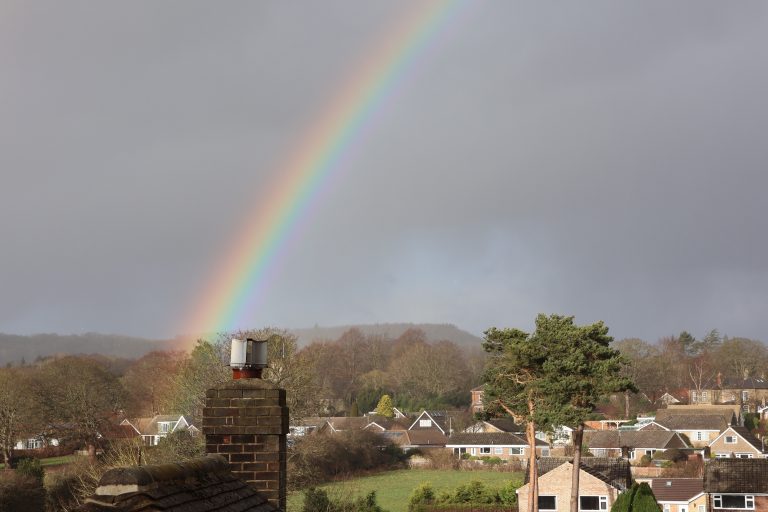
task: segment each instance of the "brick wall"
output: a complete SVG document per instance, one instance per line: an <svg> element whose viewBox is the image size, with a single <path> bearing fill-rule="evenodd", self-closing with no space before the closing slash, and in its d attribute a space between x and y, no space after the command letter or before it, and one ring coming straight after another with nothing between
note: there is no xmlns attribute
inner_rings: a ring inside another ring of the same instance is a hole
<svg viewBox="0 0 768 512"><path fill-rule="evenodd" d="M241 379L231 381L207 391L206 406L203 410L202 432L205 436L207 453L222 455L228 460L232 473L253 486L276 507L286 510L286 442L288 430L288 414L285 391L261 379Z"/></svg>
<svg viewBox="0 0 768 512"><path fill-rule="evenodd" d="M570 504L572 464L567 462L557 468L539 477L539 495L556 495L556 512L570 512ZM618 495L617 489L597 478L582 470L580 474L579 496L608 496L608 510L610 510ZM517 489L519 511L527 510L529 483Z"/></svg>

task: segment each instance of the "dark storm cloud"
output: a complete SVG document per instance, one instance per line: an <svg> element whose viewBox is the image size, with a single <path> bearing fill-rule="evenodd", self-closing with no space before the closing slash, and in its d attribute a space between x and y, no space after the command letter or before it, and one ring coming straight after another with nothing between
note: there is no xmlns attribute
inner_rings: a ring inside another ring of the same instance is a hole
<svg viewBox="0 0 768 512"><path fill-rule="evenodd" d="M580 321L605 320L616 336L655 338L687 329L699 335L716 326L723 333L764 338L768 251L764 232L768 119L768 20L763 3L652 2L557 5L487 2L467 6L416 65L365 137L353 146L349 160L280 267L275 287L253 322L291 326L360 322L413 321L452 322L477 332L491 325L529 326L537 311L575 314ZM250 202L261 198L274 178L275 163L295 145L298 135L360 60L374 35L384 33L409 3L228 3L225 8L202 3L18 4L9 4L0 24L0 63L5 71L0 87L0 235L3 241L0 307L0 332L102 330L163 337L201 287Z"/></svg>

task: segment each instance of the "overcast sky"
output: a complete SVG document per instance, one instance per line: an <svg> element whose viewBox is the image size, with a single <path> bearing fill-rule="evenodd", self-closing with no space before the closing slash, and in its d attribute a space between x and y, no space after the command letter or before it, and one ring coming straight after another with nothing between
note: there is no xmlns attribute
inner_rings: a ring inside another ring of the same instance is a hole
<svg viewBox="0 0 768 512"><path fill-rule="evenodd" d="M317 203L304 229L281 263L262 309L253 312L253 326L298 327L354 323L421 322L453 323L478 335L489 326L530 328L537 312L571 314L581 323L604 320L616 338L635 336L651 341L686 329L698 337L714 327L724 334L768 340L768 4L761 2L540 2L471 2L435 37ZM95 331L170 338L210 277L252 202L262 200L275 180L275 164L295 148L301 133L366 57L366 49L413 8L413 1L101 2L2 0L0 12L0 333Z"/></svg>

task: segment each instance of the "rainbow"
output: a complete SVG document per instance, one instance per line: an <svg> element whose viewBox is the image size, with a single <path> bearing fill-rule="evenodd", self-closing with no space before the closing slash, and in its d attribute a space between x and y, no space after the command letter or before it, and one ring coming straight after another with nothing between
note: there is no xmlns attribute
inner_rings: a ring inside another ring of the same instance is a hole
<svg viewBox="0 0 768 512"><path fill-rule="evenodd" d="M177 332L191 333L195 336L239 329L246 315L254 310L268 288L276 266L291 240L311 213L312 207L339 167L340 162L362 135L407 73L413 62L458 9L459 0L432 0L411 4L411 11L372 50L364 54L364 64L357 69L341 88L337 96L317 119L297 146L290 151L291 157L274 170L275 181L254 209L249 212L234 241L215 266L215 270L201 294L201 300L195 304Z"/></svg>

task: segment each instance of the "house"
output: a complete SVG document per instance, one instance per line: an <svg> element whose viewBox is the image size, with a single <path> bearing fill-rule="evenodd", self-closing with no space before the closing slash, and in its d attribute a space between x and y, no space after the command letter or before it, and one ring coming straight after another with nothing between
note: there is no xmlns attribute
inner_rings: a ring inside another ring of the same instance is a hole
<svg viewBox="0 0 768 512"><path fill-rule="evenodd" d="M381 416L375 416L368 418L369 422L362 430L369 430L377 432L394 431L403 431L407 430L411 421L404 417L396 418L389 418Z"/></svg>
<svg viewBox="0 0 768 512"><path fill-rule="evenodd" d="M730 426L709 444L710 452L717 458L766 458L767 456L763 442L755 437L746 427L740 426Z"/></svg>
<svg viewBox="0 0 768 512"><path fill-rule="evenodd" d="M698 415L707 415L718 414L723 416L729 424L738 424L741 419L741 409L738 405L718 404L713 405L709 404L693 404L691 405L670 405L666 408L657 410L655 420L663 420L670 415L677 416L685 414Z"/></svg>
<svg viewBox="0 0 768 512"><path fill-rule="evenodd" d="M154 446L158 444L161 439L166 437L172 433L182 431L187 431L195 436L199 431L184 415L156 415L150 418L125 419L119 424L124 425L130 425L141 435L143 443L147 446Z"/></svg>
<svg viewBox="0 0 768 512"><path fill-rule="evenodd" d="M690 448L677 432L665 430L615 431L597 431L592 433L586 441L587 446L592 454L598 457L624 457L635 463L639 462L645 455L652 457L656 452L671 449Z"/></svg>
<svg viewBox="0 0 768 512"><path fill-rule="evenodd" d="M704 479L704 491L707 495L707 510L713 512L752 510L759 512L768 512L768 459L748 459L724 458L710 460L705 466Z"/></svg>
<svg viewBox="0 0 768 512"><path fill-rule="evenodd" d="M458 456L465 454L472 456L479 456L498 457L504 460L526 459L530 450L527 441L523 436L514 433L504 432L480 432L478 433L456 433L449 438L445 446L450 449ZM549 456L549 445L544 441L536 439L536 451L539 456Z"/></svg>
<svg viewBox="0 0 768 512"><path fill-rule="evenodd" d="M631 484L630 464L627 460L591 457L581 459L579 482L579 511L584 512L598 512L610 510L619 494L629 488ZM538 460L538 508L540 512L570 512L571 477L573 468L572 460L561 458L545 457ZM528 505L528 472L526 472L525 484L516 491L518 498L519 510L526 510Z"/></svg>
<svg viewBox="0 0 768 512"><path fill-rule="evenodd" d="M385 435L389 434L390 438L404 450L413 449L429 450L430 449L441 449L445 448L449 438L443 434L437 429L416 429L418 430L394 431L386 432L381 434Z"/></svg>
<svg viewBox="0 0 768 512"><path fill-rule="evenodd" d="M330 417L325 419L324 423L317 429L317 433L337 433L342 431L357 430L361 430L367 426L371 421L365 417Z"/></svg>
<svg viewBox="0 0 768 512"><path fill-rule="evenodd" d="M650 484L651 488L658 504L662 507L663 512L707 512L707 499L703 489L703 478L652 478Z"/></svg>
<svg viewBox="0 0 768 512"><path fill-rule="evenodd" d="M484 387L485 386L481 385L471 389L471 402L470 409L472 413L482 413L484 410L483 398L484 394Z"/></svg>
<svg viewBox="0 0 768 512"><path fill-rule="evenodd" d="M732 424L726 419L729 415L717 414L658 414L671 409L664 409L657 412L656 420L639 428L637 432L657 430L666 430L673 431L686 436L690 444L695 448L703 448L707 446L727 428Z"/></svg>
<svg viewBox="0 0 768 512"><path fill-rule="evenodd" d="M609 419L607 420L588 420L584 422L584 426L589 429L596 430L617 430L622 424L631 422L633 420L623 419Z"/></svg>
<svg viewBox="0 0 768 512"><path fill-rule="evenodd" d="M665 392L663 395L656 400L655 404L660 405L667 406L676 404L680 404L682 401L678 398L669 392Z"/></svg>
<svg viewBox="0 0 768 512"><path fill-rule="evenodd" d="M758 407L765 404L768 399L768 379L760 377L748 377L733 379L724 378L719 374L701 388L690 390L691 404L735 404L745 412L757 412Z"/></svg>
<svg viewBox="0 0 768 512"><path fill-rule="evenodd" d="M444 435L449 436L453 430L452 425L452 418L442 411L429 411L425 410L414 420L408 428L408 430L427 429L437 429Z"/></svg>
<svg viewBox="0 0 768 512"><path fill-rule="evenodd" d="M524 428L516 424L512 418L496 418L477 422L464 429L464 433L493 432L505 432L520 433L524 432Z"/></svg>

